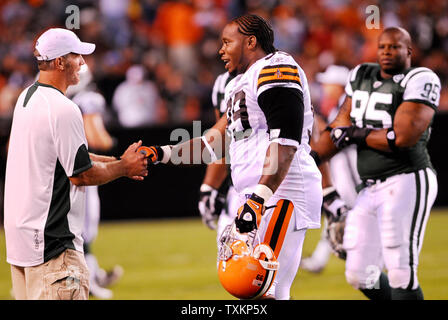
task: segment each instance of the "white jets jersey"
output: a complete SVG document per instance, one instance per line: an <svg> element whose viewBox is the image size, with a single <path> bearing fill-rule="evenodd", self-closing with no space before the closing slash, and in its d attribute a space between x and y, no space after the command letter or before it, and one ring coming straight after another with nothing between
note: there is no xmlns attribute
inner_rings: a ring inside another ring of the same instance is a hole
<svg viewBox="0 0 448 320"><path fill-rule="evenodd" d="M227 130L231 137L231 141L229 150L232 179L236 190L241 194L251 194L258 183L262 174L267 149L273 141L283 145L297 146L297 150L289 171L282 183L275 193L275 196L299 203L306 202L308 197L322 197L321 188L319 194L307 195L306 186L309 180L313 185L321 182L321 176L313 159L309 154L310 150L309 142L313 125L313 115L308 84L305 74L292 56L284 52L278 51L255 62L245 73L237 75L226 87L225 94L225 102L227 106ZM276 129L269 132L266 117L258 103L258 97L265 91L276 87L292 88L302 91L303 97L304 111L302 137L300 143L294 140L279 138L280 129ZM302 216L298 220L298 227L320 228L320 212L302 212Z"/></svg>
<svg viewBox="0 0 448 320"><path fill-rule="evenodd" d="M81 235L84 220L85 204L85 187L79 187L72 184L68 178L87 170L92 166L87 150L87 145L81 112L76 104L71 101L59 90L49 85L36 82L21 93L15 108L7 160L5 190L5 217L4 221L7 256L7 263L25 267L38 265L50 260L68 248L83 252L83 241Z"/></svg>

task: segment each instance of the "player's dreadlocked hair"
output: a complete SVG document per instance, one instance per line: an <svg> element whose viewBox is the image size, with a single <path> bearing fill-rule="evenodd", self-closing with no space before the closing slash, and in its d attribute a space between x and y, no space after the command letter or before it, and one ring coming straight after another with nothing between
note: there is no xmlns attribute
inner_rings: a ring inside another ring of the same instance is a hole
<svg viewBox="0 0 448 320"><path fill-rule="evenodd" d="M274 40L274 34L272 29L270 25L264 19L259 16L252 14L247 14L233 19L232 22L235 22L238 26L238 31L243 34L248 36L252 35L256 37L258 42L263 50L268 54L275 52L276 50L273 44Z"/></svg>

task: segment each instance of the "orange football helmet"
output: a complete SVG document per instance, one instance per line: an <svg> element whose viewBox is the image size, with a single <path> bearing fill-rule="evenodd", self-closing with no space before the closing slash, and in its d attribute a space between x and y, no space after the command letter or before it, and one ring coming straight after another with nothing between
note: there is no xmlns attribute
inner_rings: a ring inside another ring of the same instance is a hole
<svg viewBox="0 0 448 320"><path fill-rule="evenodd" d="M238 298L243 299L254 299L261 298L269 289L273 284L279 264L271 248L265 244L259 244L253 249L241 240L236 240L229 246L224 245L228 249L223 251L219 258L218 271L219 279L222 285L229 293Z"/></svg>

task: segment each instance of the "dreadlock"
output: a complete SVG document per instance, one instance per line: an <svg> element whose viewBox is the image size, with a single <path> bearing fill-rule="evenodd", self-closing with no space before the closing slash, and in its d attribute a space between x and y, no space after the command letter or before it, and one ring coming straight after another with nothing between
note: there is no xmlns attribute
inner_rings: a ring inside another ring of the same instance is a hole
<svg viewBox="0 0 448 320"><path fill-rule="evenodd" d="M262 49L268 54L275 52L276 50L273 44L274 40L274 34L272 29L270 25L264 19L259 16L252 14L247 14L233 19L232 22L235 22L238 26L238 31L244 35L249 36L255 36Z"/></svg>

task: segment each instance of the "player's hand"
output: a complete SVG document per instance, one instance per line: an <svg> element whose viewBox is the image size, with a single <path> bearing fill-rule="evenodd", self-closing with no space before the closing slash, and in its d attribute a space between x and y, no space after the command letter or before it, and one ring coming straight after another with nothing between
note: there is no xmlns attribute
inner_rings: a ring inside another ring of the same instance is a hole
<svg viewBox="0 0 448 320"><path fill-rule="evenodd" d="M328 192L324 193L322 208L328 220L331 221L338 220L350 210L344 201L343 201L338 193L334 187L328 187L330 188L325 188L324 192L326 191Z"/></svg>
<svg viewBox="0 0 448 320"><path fill-rule="evenodd" d="M198 207L202 218L202 222L210 229L215 230L217 226L216 221L224 206L225 202L225 196L221 194L215 189L207 185L202 185L199 195L199 200Z"/></svg>
<svg viewBox="0 0 448 320"><path fill-rule="evenodd" d="M334 144L338 149L342 149L348 145L353 144L362 145L366 143L365 141L367 136L371 131L373 129L365 128L361 128L354 126L340 126L342 127L337 127L331 130L330 136Z"/></svg>
<svg viewBox="0 0 448 320"><path fill-rule="evenodd" d="M345 260L347 255L346 251L343 247L343 238L344 234L345 226L346 215L343 215L340 220L331 222L328 223L327 232L327 238L334 253L338 257L343 260Z"/></svg>
<svg viewBox="0 0 448 320"><path fill-rule="evenodd" d="M254 193L249 197L244 205L238 209L238 214L235 220L235 224L237 229L239 233L247 233L253 231L254 229L258 229L258 227L265 209L264 206L264 199L263 199Z"/></svg>
<svg viewBox="0 0 448 320"><path fill-rule="evenodd" d="M148 159L148 163L151 164L158 164L163 157L163 151L160 146L152 146L148 147L144 146L142 146L137 149L137 153L138 152L142 154Z"/></svg>
<svg viewBox="0 0 448 320"><path fill-rule="evenodd" d="M327 218L328 223L327 230L327 238L334 253L341 259L345 260L346 256L346 252L343 248L343 239L345 226L345 222L347 214L349 210L348 206L345 203L340 197L335 188L328 188L327 191L330 191L323 197L323 204L322 208Z"/></svg>
<svg viewBox="0 0 448 320"><path fill-rule="evenodd" d="M120 158L121 158L121 162L124 170L124 175L135 180L143 180L144 177L148 175L147 165L149 160L142 154L136 151L141 146L142 142L141 140L137 142L130 145Z"/></svg>

